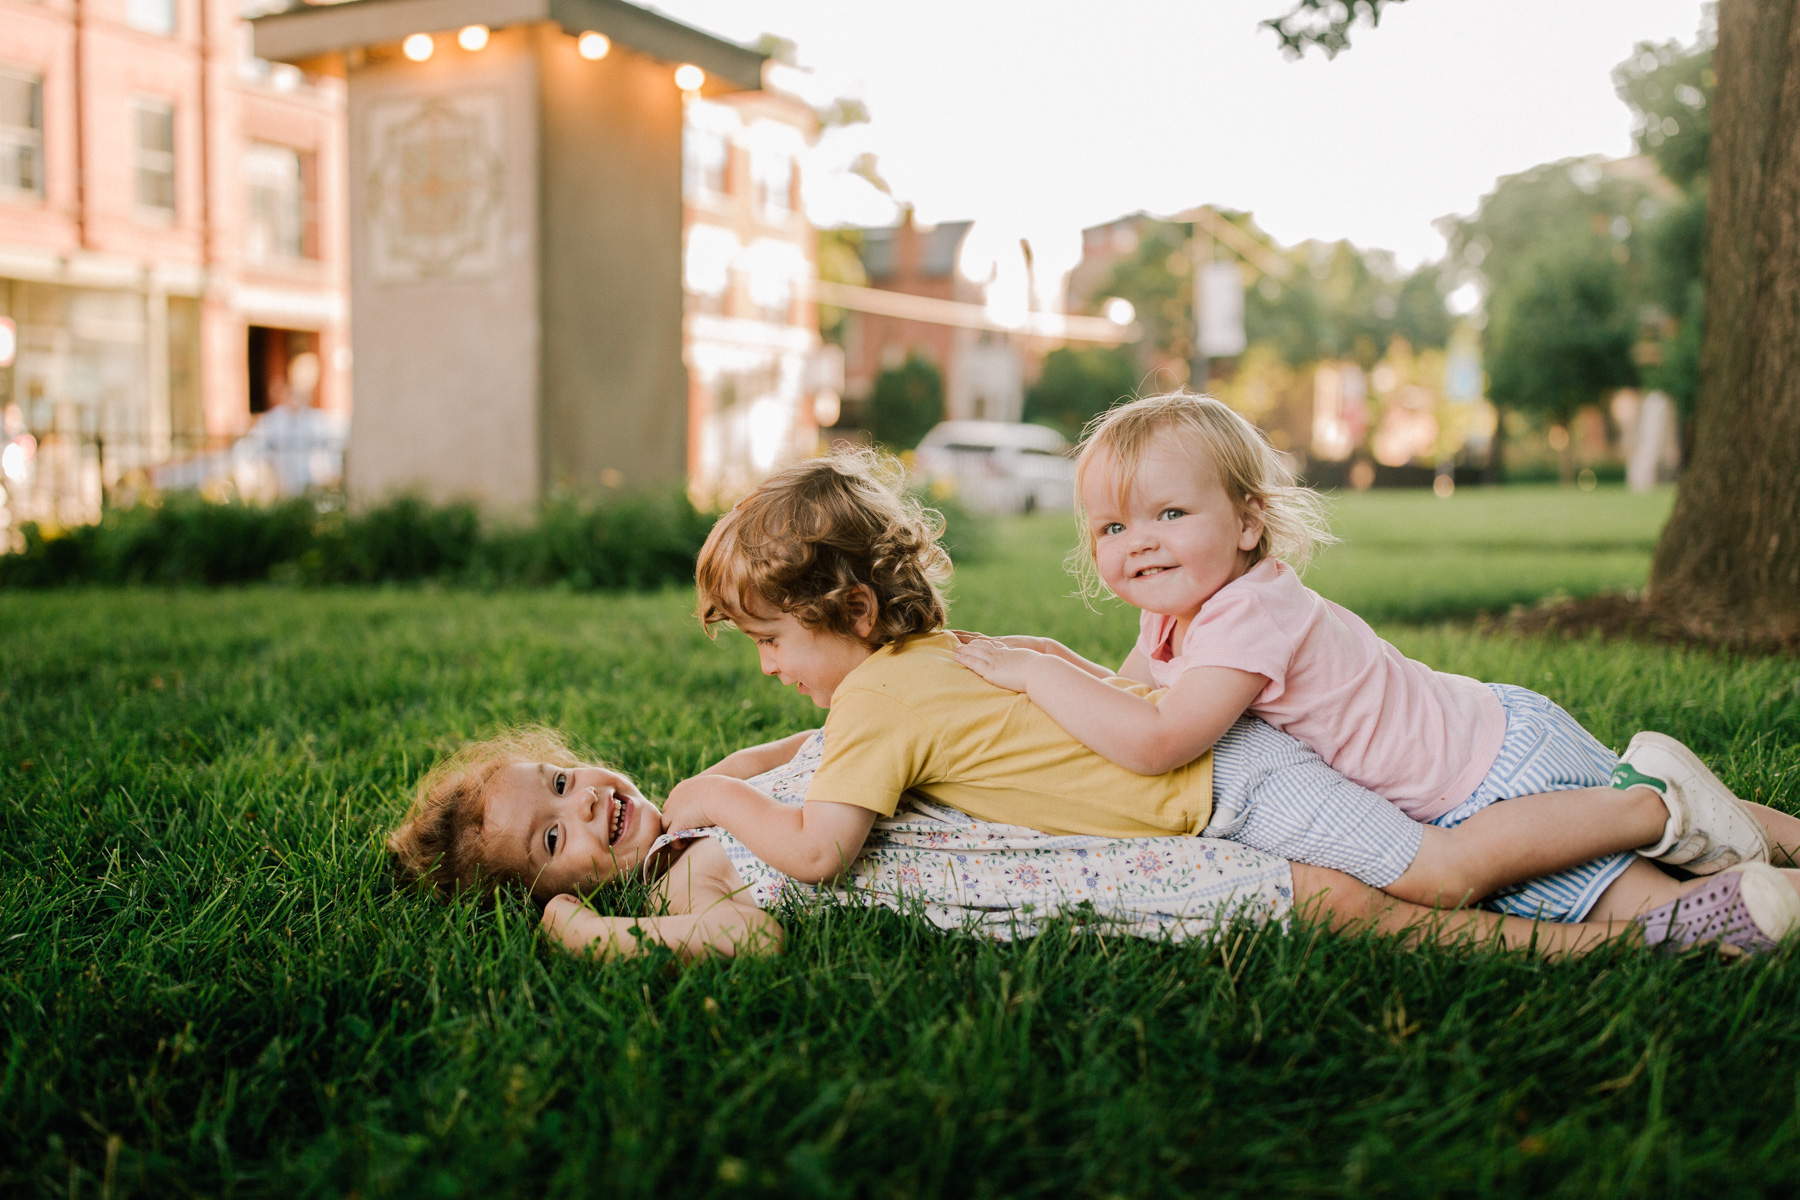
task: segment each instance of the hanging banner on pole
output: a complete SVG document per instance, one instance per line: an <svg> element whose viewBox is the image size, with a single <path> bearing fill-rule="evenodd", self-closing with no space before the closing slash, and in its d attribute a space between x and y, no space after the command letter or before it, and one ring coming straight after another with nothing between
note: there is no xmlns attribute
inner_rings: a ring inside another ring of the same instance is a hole
<svg viewBox="0 0 1800 1200"><path fill-rule="evenodd" d="M1210 262L1203 265L1198 281L1200 294L1198 341L1199 355L1208 358L1237 356L1242 353L1247 345L1244 324L1244 290L1241 267L1235 262Z"/></svg>

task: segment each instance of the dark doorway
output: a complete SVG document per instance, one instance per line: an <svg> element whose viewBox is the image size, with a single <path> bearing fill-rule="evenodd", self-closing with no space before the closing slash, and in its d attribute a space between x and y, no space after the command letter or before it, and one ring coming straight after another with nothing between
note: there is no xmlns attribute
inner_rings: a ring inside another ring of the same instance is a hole
<svg viewBox="0 0 1800 1200"><path fill-rule="evenodd" d="M247 347L249 388L249 412L258 415L296 398L304 407L315 403L318 378L318 334L312 331L250 325L248 329Z"/></svg>

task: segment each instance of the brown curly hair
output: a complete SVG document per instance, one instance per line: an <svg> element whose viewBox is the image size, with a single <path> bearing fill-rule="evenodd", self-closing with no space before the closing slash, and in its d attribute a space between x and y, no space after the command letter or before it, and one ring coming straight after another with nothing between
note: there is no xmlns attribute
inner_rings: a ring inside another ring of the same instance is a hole
<svg viewBox="0 0 1800 1200"><path fill-rule="evenodd" d="M466 888L476 888L486 900L502 889L529 890L528 882L511 868L487 855L482 835L489 785L497 771L518 762L546 762L569 767L587 765L572 751L559 733L543 727L530 726L509 730L497 736L465 746L434 766L418 783L409 813L386 840L396 874L404 883L428 885L447 900Z"/></svg>
<svg viewBox="0 0 1800 1200"><path fill-rule="evenodd" d="M900 490L898 464L868 451L842 452L790 466L767 480L716 523L702 549L697 563L698 617L710 634L721 624L771 611L790 614L808 628L856 638L854 591L867 585L877 602L873 630L864 641L873 649L941 628L948 617L940 586L952 574L949 557L939 544L943 518Z"/></svg>

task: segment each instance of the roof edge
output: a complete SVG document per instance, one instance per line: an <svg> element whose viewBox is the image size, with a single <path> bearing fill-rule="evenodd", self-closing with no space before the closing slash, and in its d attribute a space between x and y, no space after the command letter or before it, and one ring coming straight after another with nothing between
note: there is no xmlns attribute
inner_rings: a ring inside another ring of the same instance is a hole
<svg viewBox="0 0 1800 1200"><path fill-rule="evenodd" d="M743 90L760 90L767 56L621 0L350 0L338 4L298 5L253 20L255 54L268 60L294 62L368 45L399 41L411 33L446 31L474 23L496 27L553 19L571 34L593 30L630 49L671 62L696 64L717 80Z"/></svg>

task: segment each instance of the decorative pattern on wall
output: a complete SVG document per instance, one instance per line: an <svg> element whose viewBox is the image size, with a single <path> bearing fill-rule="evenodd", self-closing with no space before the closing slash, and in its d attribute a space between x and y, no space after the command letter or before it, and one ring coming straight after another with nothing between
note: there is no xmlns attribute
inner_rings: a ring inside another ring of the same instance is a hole
<svg viewBox="0 0 1800 1200"><path fill-rule="evenodd" d="M504 100L499 94L478 94L389 100L372 106L368 116L373 165L370 172L366 216L374 275L381 282L399 283L446 278L476 279L497 273L502 263L505 184L504 137Z"/></svg>

